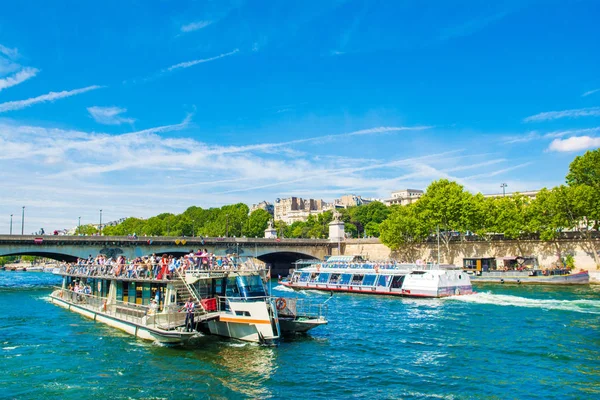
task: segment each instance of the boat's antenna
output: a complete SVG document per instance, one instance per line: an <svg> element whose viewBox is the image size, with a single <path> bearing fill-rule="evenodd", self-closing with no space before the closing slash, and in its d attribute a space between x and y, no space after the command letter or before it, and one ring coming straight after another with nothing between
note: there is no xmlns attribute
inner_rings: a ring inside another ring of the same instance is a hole
<svg viewBox="0 0 600 400"><path fill-rule="evenodd" d="M440 264L440 238L439 223L437 226L437 261L438 267Z"/></svg>

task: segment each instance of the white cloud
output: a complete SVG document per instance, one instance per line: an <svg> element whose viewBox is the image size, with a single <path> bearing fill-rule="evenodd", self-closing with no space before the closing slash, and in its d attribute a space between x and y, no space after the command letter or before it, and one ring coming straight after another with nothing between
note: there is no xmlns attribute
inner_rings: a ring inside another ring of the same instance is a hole
<svg viewBox="0 0 600 400"><path fill-rule="evenodd" d="M7 88L17 85L31 78L36 76L39 71L37 68L26 67L9 77L3 78L0 79L0 91Z"/></svg>
<svg viewBox="0 0 600 400"><path fill-rule="evenodd" d="M587 136L576 136L565 139L556 139L552 141L548 149L549 151L564 152L570 152L583 150L600 147L600 138Z"/></svg>
<svg viewBox="0 0 600 400"><path fill-rule="evenodd" d="M131 124L135 122L135 119L131 118L127 118L119 115L125 113L128 109L117 107L105 107L94 106L86 108L92 117L97 122L102 124L113 125L119 125L123 123L127 123Z"/></svg>
<svg viewBox="0 0 600 400"><path fill-rule="evenodd" d="M582 97L585 97L595 93L600 92L600 88L592 90L586 92L582 94Z"/></svg>
<svg viewBox="0 0 600 400"><path fill-rule="evenodd" d="M208 20L202 20L204 21L199 21L191 23L181 26L181 32L185 32L186 33L191 32L202 29L212 24L212 21Z"/></svg>
<svg viewBox="0 0 600 400"><path fill-rule="evenodd" d="M0 53L3 54L9 58L14 59L18 57L19 55L18 51L16 48L12 49L0 44Z"/></svg>
<svg viewBox="0 0 600 400"><path fill-rule="evenodd" d="M42 95L36 97L23 100L0 103L0 112L3 112L17 110L32 106L33 105L38 103L49 102L68 97L84 93L89 91L98 89L104 87L102 86L94 85L83 88L73 90L69 91L53 92L49 92L48 94Z"/></svg>
<svg viewBox="0 0 600 400"><path fill-rule="evenodd" d="M507 144L522 143L529 142L540 138L541 137L539 133L535 131L532 131L524 135L520 135L507 137L504 139L503 143Z"/></svg>
<svg viewBox="0 0 600 400"><path fill-rule="evenodd" d="M588 116L600 116L600 107L593 107L589 108L574 109L559 111L544 112L534 115L530 116L524 119L524 122L535 122L552 120L564 118L576 118Z"/></svg>
<svg viewBox="0 0 600 400"><path fill-rule="evenodd" d="M226 53L213 57L205 59L200 59L184 62L179 63L171 66L163 70L163 72L171 71L182 68L188 68L195 65L212 61L233 55L239 52L239 48L232 51L227 53Z"/></svg>
<svg viewBox="0 0 600 400"><path fill-rule="evenodd" d="M576 129L560 131L556 131L550 132L544 135L543 137L546 138L554 138L573 135L590 134L596 133L600 132L600 127L596 127L594 128Z"/></svg>

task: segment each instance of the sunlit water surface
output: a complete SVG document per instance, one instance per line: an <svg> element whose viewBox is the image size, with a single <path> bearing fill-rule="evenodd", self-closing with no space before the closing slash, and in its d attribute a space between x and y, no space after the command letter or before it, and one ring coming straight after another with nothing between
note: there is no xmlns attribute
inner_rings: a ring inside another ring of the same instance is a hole
<svg viewBox="0 0 600 400"><path fill-rule="evenodd" d="M318 398L329 399L352 398L532 398L600 398L600 286L566 287L479 285L477 295L443 299L407 299L346 294L337 294L328 302L330 324L316 329L309 334L284 340L275 348L206 336L190 348L166 347L138 340L119 331L53 305L47 301L51 288L61 279L51 274L28 272L0 272L0 398L112 399L231 398ZM330 294L318 292L293 292L274 283L274 294L291 295L325 301Z"/></svg>

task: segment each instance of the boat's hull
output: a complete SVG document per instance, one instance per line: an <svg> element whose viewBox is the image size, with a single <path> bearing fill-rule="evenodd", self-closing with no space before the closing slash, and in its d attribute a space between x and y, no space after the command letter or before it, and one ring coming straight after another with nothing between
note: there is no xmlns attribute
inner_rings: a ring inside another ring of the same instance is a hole
<svg viewBox="0 0 600 400"><path fill-rule="evenodd" d="M326 325L327 321L323 318L308 318L296 317L297 318L290 317L281 317L280 315L279 320L280 327L282 334L305 333L312 329L322 325Z"/></svg>
<svg viewBox="0 0 600 400"><path fill-rule="evenodd" d="M471 286L459 286L445 287L434 289L421 288L401 289L394 289L384 288L380 289L375 287L362 287L339 285L321 285L317 284L313 285L309 283L303 284L299 283L281 282L282 285L299 290L312 290L340 292L379 295L384 295L406 297L435 298L469 294L473 293Z"/></svg>
<svg viewBox="0 0 600 400"><path fill-rule="evenodd" d="M494 283L537 284L557 284L561 285L570 284L589 284L590 279L587 271L566 275L533 276L521 275L515 275L508 273L503 274L501 273L487 274L484 272L480 275L472 275L470 278L472 282L479 283Z"/></svg>
<svg viewBox="0 0 600 400"><path fill-rule="evenodd" d="M59 306L89 318L125 332L141 339L152 341L156 341L167 344L177 344L184 343L197 334L195 332L175 331L168 331L150 328L134 322L124 320L107 314L102 312L95 311L85 307L51 295L50 298L53 303Z"/></svg>

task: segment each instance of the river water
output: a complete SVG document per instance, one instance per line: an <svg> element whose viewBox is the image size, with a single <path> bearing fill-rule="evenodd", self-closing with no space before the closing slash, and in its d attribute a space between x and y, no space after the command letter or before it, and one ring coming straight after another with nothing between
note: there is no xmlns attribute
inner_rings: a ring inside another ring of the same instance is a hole
<svg viewBox="0 0 600 400"><path fill-rule="evenodd" d="M310 334L283 340L277 347L267 347L208 336L201 338L193 348L165 347L142 341L49 303L47 297L59 278L51 274L28 272L0 272L0 398L37 399L203 399L255 398L266 399L295 398L408 398L425 399L512 398L529 399L600 398L600 286L565 287L493 285L478 285L476 295L442 299L406 299L337 293L328 303L330 325L314 329ZM297 292L297 296L324 302L330 294L315 292ZM287 289L273 283L275 294L292 295Z"/></svg>

